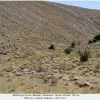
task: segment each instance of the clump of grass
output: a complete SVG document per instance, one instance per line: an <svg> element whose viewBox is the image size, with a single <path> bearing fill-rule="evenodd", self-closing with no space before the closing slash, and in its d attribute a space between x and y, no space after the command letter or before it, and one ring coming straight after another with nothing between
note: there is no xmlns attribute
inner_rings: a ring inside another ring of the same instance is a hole
<svg viewBox="0 0 100 100"><path fill-rule="evenodd" d="M7 72L12 72L13 70L14 69L7 67L5 67L1 70Z"/></svg>
<svg viewBox="0 0 100 100"><path fill-rule="evenodd" d="M48 83L48 78L46 77L44 77L44 83Z"/></svg>
<svg viewBox="0 0 100 100"><path fill-rule="evenodd" d="M53 77L51 82L51 86L53 86L57 85L58 79L54 77Z"/></svg>
<svg viewBox="0 0 100 100"><path fill-rule="evenodd" d="M98 64L94 67L97 69L100 69L100 64Z"/></svg>

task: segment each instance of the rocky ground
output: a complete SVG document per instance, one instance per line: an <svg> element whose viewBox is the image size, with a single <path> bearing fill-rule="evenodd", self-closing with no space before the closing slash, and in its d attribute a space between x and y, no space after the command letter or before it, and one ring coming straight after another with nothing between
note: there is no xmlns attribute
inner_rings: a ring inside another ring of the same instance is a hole
<svg viewBox="0 0 100 100"><path fill-rule="evenodd" d="M67 55L65 54L63 50L59 50L55 49L56 50L51 50L47 49L43 54L27 56L22 58L16 58L10 59L1 63L0 64L0 88L1 93L45 93L100 93L100 69L100 46L96 45L98 46L90 46L91 56L87 62L80 62L80 58L77 52L78 50L71 52L71 54Z"/></svg>

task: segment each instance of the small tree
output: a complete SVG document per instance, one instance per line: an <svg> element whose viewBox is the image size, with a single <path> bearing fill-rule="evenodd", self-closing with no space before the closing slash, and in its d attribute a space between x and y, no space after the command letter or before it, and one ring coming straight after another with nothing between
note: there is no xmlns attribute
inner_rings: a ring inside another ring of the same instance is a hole
<svg viewBox="0 0 100 100"><path fill-rule="evenodd" d="M48 49L55 49L54 45L52 43Z"/></svg>
<svg viewBox="0 0 100 100"><path fill-rule="evenodd" d="M88 61L88 59L90 55L90 50L86 49L84 51L80 51L79 49L78 53L80 56L80 61L83 62Z"/></svg>
<svg viewBox="0 0 100 100"><path fill-rule="evenodd" d="M70 54L72 52L72 48L68 47L70 48L67 48L64 50L66 54Z"/></svg>

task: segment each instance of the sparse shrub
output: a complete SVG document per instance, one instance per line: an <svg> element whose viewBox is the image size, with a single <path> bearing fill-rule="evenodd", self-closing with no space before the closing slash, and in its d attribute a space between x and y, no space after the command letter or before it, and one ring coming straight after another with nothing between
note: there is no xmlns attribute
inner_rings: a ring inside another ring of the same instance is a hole
<svg viewBox="0 0 100 100"><path fill-rule="evenodd" d="M70 47L73 48L75 47L75 42L72 42Z"/></svg>
<svg viewBox="0 0 100 100"><path fill-rule="evenodd" d="M66 54L70 54L72 52L72 48L68 47L70 48L66 48L65 51Z"/></svg>
<svg viewBox="0 0 100 100"><path fill-rule="evenodd" d="M95 39L93 39L92 42L97 42L97 40Z"/></svg>
<svg viewBox="0 0 100 100"><path fill-rule="evenodd" d="M98 41L100 41L100 34L97 35L93 38L96 39Z"/></svg>
<svg viewBox="0 0 100 100"><path fill-rule="evenodd" d="M54 45L52 43L48 49L55 49Z"/></svg>
<svg viewBox="0 0 100 100"><path fill-rule="evenodd" d="M90 55L90 50L86 49L84 51L80 51L79 49L78 53L80 56L80 61L83 62L88 61L88 59Z"/></svg>
<svg viewBox="0 0 100 100"><path fill-rule="evenodd" d="M93 43L92 40L89 40L88 43L89 44Z"/></svg>

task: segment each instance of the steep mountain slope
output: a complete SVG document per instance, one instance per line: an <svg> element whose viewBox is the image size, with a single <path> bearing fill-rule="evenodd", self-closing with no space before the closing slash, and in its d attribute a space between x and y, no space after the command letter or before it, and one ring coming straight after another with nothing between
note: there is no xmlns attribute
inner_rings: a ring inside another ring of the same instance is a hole
<svg viewBox="0 0 100 100"><path fill-rule="evenodd" d="M79 42L86 42L86 40L90 39L95 35L99 33L100 33L100 11L94 10L85 9L76 7L59 4L54 3L50 2L42 2L38 1L40 2L0 2L0 48L0 52L2 53L17 52L17 54L26 53L31 53L39 51L43 49L45 49L51 44L55 44L55 45L60 47L61 49L64 45L65 46L74 41Z"/></svg>

